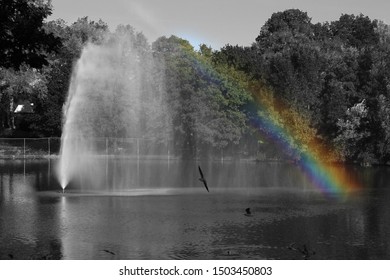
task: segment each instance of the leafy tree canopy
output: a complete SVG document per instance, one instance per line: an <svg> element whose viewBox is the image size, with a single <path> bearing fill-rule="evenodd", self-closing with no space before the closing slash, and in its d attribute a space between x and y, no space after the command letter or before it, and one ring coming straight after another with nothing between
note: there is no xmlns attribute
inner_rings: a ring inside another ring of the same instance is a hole
<svg viewBox="0 0 390 280"><path fill-rule="evenodd" d="M51 14L52 7L50 1L38 0L0 0L0 65L7 68L11 67L17 69L24 63L36 68L40 68L47 63L47 54L52 51L57 50L61 43L59 39L52 34L45 32L43 25L44 19Z"/></svg>
<svg viewBox="0 0 390 280"><path fill-rule="evenodd" d="M344 14L338 20L331 23L330 28L333 36L339 38L349 46L355 47L359 49L366 46L371 46L377 44L379 41L379 35L376 31L377 25L377 20L370 20L369 17L365 16L361 13L359 16Z"/></svg>

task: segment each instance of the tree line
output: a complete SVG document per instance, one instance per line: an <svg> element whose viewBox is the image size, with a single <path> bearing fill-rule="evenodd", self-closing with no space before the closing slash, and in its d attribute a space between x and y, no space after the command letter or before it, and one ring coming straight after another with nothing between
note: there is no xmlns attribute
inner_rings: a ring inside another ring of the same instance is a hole
<svg viewBox="0 0 390 280"><path fill-rule="evenodd" d="M62 110L68 91L73 67L87 42L98 44L105 40L107 34L114 36L126 34L137 48L151 55L163 65L165 97L168 107L169 124L160 124L156 138L171 137L176 149L184 151L186 156L204 157L221 150L244 156L266 159L283 157L266 128L252 126L257 117L268 117L281 128L288 129L293 137L289 140L301 150L315 142L332 147L338 153L330 160L376 164L386 164L390 159L390 27L382 22L363 15L342 15L334 22L313 23L307 13L296 8L274 13L259 30L258 35L251 46L240 46L226 45L217 51L202 43L197 51L188 41L176 36L161 37L150 44L142 33L129 26L120 25L113 33L102 20L94 21L84 17L69 25L60 19L48 22L44 21L51 13L52 7L49 2L32 0L12 1L3 0L1 5L0 16L0 118L0 134L9 137L26 136L45 137L62 135ZM14 113L15 105L22 100L27 100L34 104L34 114L27 114L17 120Z"/></svg>

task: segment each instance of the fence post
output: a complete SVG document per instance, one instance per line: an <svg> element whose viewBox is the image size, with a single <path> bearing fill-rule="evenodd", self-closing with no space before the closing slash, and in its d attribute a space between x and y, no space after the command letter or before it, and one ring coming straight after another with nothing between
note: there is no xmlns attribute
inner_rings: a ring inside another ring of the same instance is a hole
<svg viewBox="0 0 390 280"><path fill-rule="evenodd" d="M106 150L105 165L106 165L105 168L105 176L107 186L108 184L108 139L107 137L105 138Z"/></svg>
<svg viewBox="0 0 390 280"><path fill-rule="evenodd" d="M51 154L50 147L50 136L48 139L48 155L50 158L50 152Z"/></svg>
<svg viewBox="0 0 390 280"><path fill-rule="evenodd" d="M137 138L137 160L139 160L139 138Z"/></svg>

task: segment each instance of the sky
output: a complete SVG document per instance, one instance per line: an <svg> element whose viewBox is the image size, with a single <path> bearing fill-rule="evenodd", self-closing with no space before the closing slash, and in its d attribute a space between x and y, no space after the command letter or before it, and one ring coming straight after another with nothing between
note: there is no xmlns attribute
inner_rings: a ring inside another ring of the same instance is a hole
<svg viewBox="0 0 390 280"><path fill-rule="evenodd" d="M203 43L216 50L228 44L232 45L249 46L254 42L259 33L260 29L273 13L293 8L307 12L313 23L337 20L343 14L352 14L357 15L361 13L371 19L378 19L390 25L390 0L372 0L368 1L358 0L324 0L320 1L302 0L289 1L285 0L278 1L274 0L202 0L193 1L185 0L69 0L52 0L53 13L47 20L62 19L69 24L75 22L78 18L87 16L91 20L97 21L101 19L109 25L110 30L114 31L118 24L129 24L134 27L136 31L143 33L151 43L161 36L168 36L175 35L188 40L196 48Z"/></svg>

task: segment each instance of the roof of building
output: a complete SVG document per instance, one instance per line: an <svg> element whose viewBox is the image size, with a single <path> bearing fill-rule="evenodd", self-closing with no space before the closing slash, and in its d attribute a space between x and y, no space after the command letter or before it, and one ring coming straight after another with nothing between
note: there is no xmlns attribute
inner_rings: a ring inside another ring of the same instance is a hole
<svg viewBox="0 0 390 280"><path fill-rule="evenodd" d="M15 110L14 111L15 114L21 114L25 113L29 114L30 113L34 113L34 104L29 102L21 102L23 103L18 103Z"/></svg>

